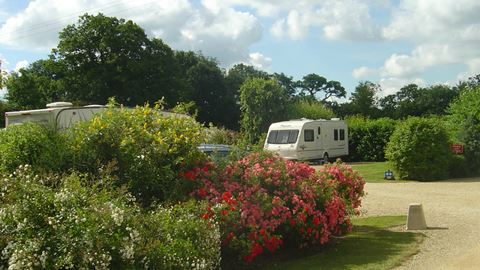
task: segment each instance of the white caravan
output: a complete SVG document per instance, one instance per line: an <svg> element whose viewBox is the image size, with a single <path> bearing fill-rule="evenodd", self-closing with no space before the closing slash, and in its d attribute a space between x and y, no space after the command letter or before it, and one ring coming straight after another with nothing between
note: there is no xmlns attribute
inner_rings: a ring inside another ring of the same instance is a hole
<svg viewBox="0 0 480 270"><path fill-rule="evenodd" d="M60 128L66 128L70 127L77 122L90 120L94 115L103 111L106 107L102 105L90 105L82 107L73 107L72 103L66 102L55 102L53 103L47 104L47 108L43 109L19 111L7 112L5 114L5 127L8 128L8 126L17 125L27 122L32 122L49 124L53 124Z"/></svg>
<svg viewBox="0 0 480 270"><path fill-rule="evenodd" d="M293 120L275 123L270 125L267 138L264 145L264 149L274 152L286 159L293 160L322 160L327 163L330 158L335 158L348 155L348 128L345 122L337 118L326 120L322 119L316 120L305 119L304 118L297 120Z"/></svg>

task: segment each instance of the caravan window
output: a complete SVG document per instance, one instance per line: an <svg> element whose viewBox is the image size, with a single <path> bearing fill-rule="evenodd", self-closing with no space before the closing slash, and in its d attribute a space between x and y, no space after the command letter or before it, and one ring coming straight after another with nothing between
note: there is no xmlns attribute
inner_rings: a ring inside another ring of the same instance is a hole
<svg viewBox="0 0 480 270"><path fill-rule="evenodd" d="M297 130L271 130L268 136L267 143L274 144L286 144L295 143L297 140L298 135L299 131Z"/></svg>
<svg viewBox="0 0 480 270"><path fill-rule="evenodd" d="M306 142L310 142L314 141L314 130L312 129L305 129L304 134L304 141Z"/></svg>
<svg viewBox="0 0 480 270"><path fill-rule="evenodd" d="M338 129L334 129L334 141L338 141L338 137L339 133L338 135Z"/></svg>
<svg viewBox="0 0 480 270"><path fill-rule="evenodd" d="M268 135L267 143L274 143L276 139L278 131L272 130Z"/></svg>
<svg viewBox="0 0 480 270"><path fill-rule="evenodd" d="M340 140L343 140L341 141L345 140L345 130L344 129L340 129Z"/></svg>

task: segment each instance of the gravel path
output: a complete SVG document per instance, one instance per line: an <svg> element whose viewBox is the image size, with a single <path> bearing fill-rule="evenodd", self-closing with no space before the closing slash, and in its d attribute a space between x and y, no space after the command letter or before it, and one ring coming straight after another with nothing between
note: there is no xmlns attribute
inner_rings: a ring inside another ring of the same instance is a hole
<svg viewBox="0 0 480 270"><path fill-rule="evenodd" d="M422 183L418 182L404 183L367 183L365 187L367 194L362 203L364 216L390 215L406 215L409 203L422 203L425 214L428 230L422 231L427 237L420 247L420 252L396 269L480 269L480 178L470 178L457 180Z"/></svg>

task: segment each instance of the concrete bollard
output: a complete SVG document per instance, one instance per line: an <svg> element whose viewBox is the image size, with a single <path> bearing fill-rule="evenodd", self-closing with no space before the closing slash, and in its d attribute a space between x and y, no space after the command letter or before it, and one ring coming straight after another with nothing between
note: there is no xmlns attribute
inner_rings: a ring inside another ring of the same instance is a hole
<svg viewBox="0 0 480 270"><path fill-rule="evenodd" d="M407 219L407 230L423 230L427 229L427 227L423 210L422 204L418 203L413 203L409 205L409 209Z"/></svg>

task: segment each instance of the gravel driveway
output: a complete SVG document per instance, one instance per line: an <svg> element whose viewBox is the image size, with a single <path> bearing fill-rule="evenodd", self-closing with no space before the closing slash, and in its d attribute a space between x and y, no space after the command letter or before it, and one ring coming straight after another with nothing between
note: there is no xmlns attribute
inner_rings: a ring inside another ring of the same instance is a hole
<svg viewBox="0 0 480 270"><path fill-rule="evenodd" d="M388 215L406 215L409 203L422 203L425 214L428 230L422 231L427 237L420 247L420 252L396 269L480 269L480 178L470 178L454 180L422 183L418 182L404 183L367 183L365 187L367 194L363 201L363 215L367 216Z"/></svg>

